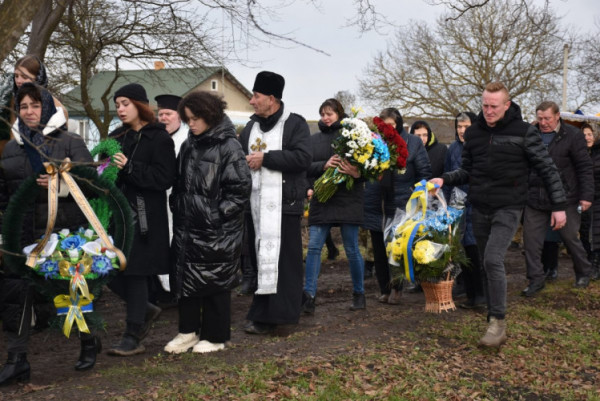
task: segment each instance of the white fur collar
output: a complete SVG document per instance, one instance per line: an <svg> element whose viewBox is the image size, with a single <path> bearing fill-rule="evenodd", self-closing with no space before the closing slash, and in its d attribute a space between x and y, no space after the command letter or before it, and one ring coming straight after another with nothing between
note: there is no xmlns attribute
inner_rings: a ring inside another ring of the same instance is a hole
<svg viewBox="0 0 600 401"><path fill-rule="evenodd" d="M57 111L55 113L50 119L44 128L42 132L44 136L49 134L55 131L67 123L62 107L56 107ZM23 145L23 140L21 137L18 126L19 119L18 117L12 127L12 131L14 138L19 145Z"/></svg>

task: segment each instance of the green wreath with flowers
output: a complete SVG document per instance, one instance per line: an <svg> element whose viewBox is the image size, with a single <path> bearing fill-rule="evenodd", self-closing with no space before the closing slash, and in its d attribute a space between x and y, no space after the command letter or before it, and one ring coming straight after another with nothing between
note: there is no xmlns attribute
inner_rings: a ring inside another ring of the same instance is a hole
<svg viewBox="0 0 600 401"><path fill-rule="evenodd" d="M70 310L69 296L63 294L71 292L72 299L74 282L80 289L81 280L85 286L85 299L81 306L81 310L77 309L78 318L86 321L91 327L102 328L105 323L89 304L100 297L102 288L118 271L119 267L115 257L111 260L104 255L109 253L103 248L97 234L90 228L73 233L62 230L51 235L48 242L52 249L45 254L43 260L37 260L35 266L30 267L25 264L27 247L21 250L21 233L25 216L33 207L41 188L36 183L37 176L32 176L25 180L11 198L3 218L2 232L4 241L4 259L7 271L25 278L33 282L38 293L56 306L59 315L51 321L51 326L66 327L65 320L69 318L69 314L60 314L62 309ZM112 139L101 143L90 152L95 155L102 154L108 158L96 169L85 166L74 167L69 171L70 175L88 198L89 203L105 231L110 232L114 246L120 250L126 258L129 253L133 242L134 228L132 213L128 201L119 189L115 186L118 170L110 161L115 154L121 151L120 145ZM65 308L60 307L60 297L64 297ZM89 253L80 246L87 242ZM93 251L93 244L98 245L98 252ZM68 324L69 330L64 330L67 337L71 326ZM77 299L79 303L79 292L76 288ZM84 320L81 313L87 313Z"/></svg>

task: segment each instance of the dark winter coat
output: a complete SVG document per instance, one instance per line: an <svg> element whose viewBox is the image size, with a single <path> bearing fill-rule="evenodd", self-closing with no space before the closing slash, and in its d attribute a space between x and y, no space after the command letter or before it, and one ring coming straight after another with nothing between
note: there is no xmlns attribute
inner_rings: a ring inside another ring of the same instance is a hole
<svg viewBox="0 0 600 401"><path fill-rule="evenodd" d="M336 193L325 203L319 202L316 196L313 196L310 203L310 208L308 222L309 225L329 224L348 224L361 225L363 221L364 181L358 178L354 183L352 190L347 190L344 184L340 184ZM311 136L311 141L313 160L308 171L308 177L311 182L317 179L325 172L324 167L326 163L334 153L332 146L333 141L341 135L340 130L341 126L338 121L329 127L319 121L320 132L316 133Z"/></svg>
<svg viewBox="0 0 600 401"><path fill-rule="evenodd" d="M469 183L469 193L468 198L475 208L484 212L489 212L499 209L521 209L526 205L528 179L530 168L534 169L540 173L549 188L554 210L565 210L566 198L558 172L543 143L537 128L523 121L519 106L513 102L501 120L493 127L488 126L481 111L471 126L466 130L465 141L460 169L442 174L445 185L460 185Z"/></svg>
<svg viewBox="0 0 600 401"><path fill-rule="evenodd" d="M455 141L450 145L446 154L444 168L444 172L449 172L460 168L462 159L462 153L464 145L456 132L455 137ZM474 235L472 225L472 205L468 200L465 205L464 232L462 242L464 246L476 245L476 241ZM449 185L443 185L443 192L448 204L451 200L451 197L453 186ZM462 191L468 194L469 187L468 184L464 184L457 187ZM476 117L473 113L467 112L472 122ZM455 118L455 131L457 127L457 122Z"/></svg>
<svg viewBox="0 0 600 401"><path fill-rule="evenodd" d="M432 131L428 123L422 120L418 120L413 123L410 129L410 134L414 134L414 130L413 127L417 124L423 124L427 129L428 133L427 142L425 147L431 165L432 177L439 177L443 174L446 155L448 149L447 146L439 142L437 138Z"/></svg>
<svg viewBox="0 0 600 401"><path fill-rule="evenodd" d="M32 167L23 146L13 138L4 149L0 163L0 210L4 211L11 197L17 190L23 181L34 174ZM62 160L68 157L73 161L80 162L92 162L93 160L84 142L79 135L69 132L64 129L58 129L45 134L43 147L49 160ZM47 190L42 188L39 192L33 213L25 213L22 235L22 241L24 246L31 244L45 232L48 212L48 199ZM72 197L69 195L65 198L59 198L59 208L55 225L56 229L68 228L74 230L82 226L87 226L87 220ZM62 111L58 111L56 114L62 117Z"/></svg>
<svg viewBox="0 0 600 401"><path fill-rule="evenodd" d="M590 208L582 214L581 227L580 232L588 231L592 249L596 251L600 249L600 141L597 141L592 147L588 149L593 165L594 187L594 199Z"/></svg>
<svg viewBox="0 0 600 401"><path fill-rule="evenodd" d="M250 170L247 164L244 153L237 139L235 129L227 116L218 125L199 135L194 135L190 132L187 139L182 145L177 161L177 176L170 199L170 203L173 214L173 238L171 251L174 269L171 279L176 295L182 297L200 297L231 289L235 282L235 275L239 268L244 222L244 208L250 196L251 186Z"/></svg>
<svg viewBox="0 0 600 401"><path fill-rule="evenodd" d="M11 196L16 192L23 181L34 174L32 166L23 147L15 138L6 143L0 162L0 219L7 206ZM26 297L29 291L33 292L33 288L28 281L20 278L18 272L11 272L5 271L6 275L0 274L0 318L3 323L4 330L15 333L19 331ZM62 160L68 157L74 162L92 162L93 160L81 137L67 131L62 128L45 133L42 147L45 151L48 159ZM48 196L46 188L41 188L35 202L33 210L23 215L23 225L21 235L21 242L22 246L30 245L44 233L47 225L48 205ZM55 229L68 228L72 230L87 226L87 220L72 197L69 195L65 198L59 198L58 211L55 225ZM56 115L66 121L60 109ZM42 163L48 160L42 158ZM0 231L2 225L0 221Z"/></svg>
<svg viewBox="0 0 600 401"><path fill-rule="evenodd" d="M393 218L397 208L404 209L416 183L422 180L431 178L431 168L427 154L422 142L418 137L408 134L403 128L401 135L407 144L408 154L405 174L399 174L395 172L389 174L389 180L385 177L383 181L367 182L365 186L364 207L364 220L363 227L370 230L381 232L383 231L383 219L384 213L387 218Z"/></svg>
<svg viewBox="0 0 600 401"><path fill-rule="evenodd" d="M175 154L173 141L161 123L148 123L138 132L127 126L123 126L110 133L109 137L116 139L121 145L128 162L119 173L117 185L128 200L133 212L135 224L135 232L132 248L127 262L126 275L144 275L167 274L169 270L169 236L167 210L166 190L170 188L175 179ZM144 225L144 216L148 223Z"/></svg>
<svg viewBox="0 0 600 401"><path fill-rule="evenodd" d="M567 198L567 205L577 205L581 199L592 203L594 196L594 185L593 166L583 134L577 127L564 123L561 118L559 129L548 146L548 152L558 170ZM540 210L553 210L545 185L537 171L532 171L529 177L528 206Z"/></svg>
<svg viewBox="0 0 600 401"><path fill-rule="evenodd" d="M282 172L282 214L302 215L304 210L304 202L307 188L306 173L310 165L312 158L310 140L310 133L308 125L303 117L292 112L284 124L282 143L282 150L265 150L262 167ZM263 132L267 132L272 129L283 114L284 104L282 103L278 111L266 119L255 115L250 116L251 121L244 128L239 138L245 154L249 154L249 148L248 143L253 124L259 124Z"/></svg>

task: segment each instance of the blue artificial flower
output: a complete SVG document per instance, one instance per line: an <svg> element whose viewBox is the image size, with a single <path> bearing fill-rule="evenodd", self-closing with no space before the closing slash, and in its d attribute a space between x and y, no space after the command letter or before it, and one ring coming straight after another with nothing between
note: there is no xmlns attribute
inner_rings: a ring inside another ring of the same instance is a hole
<svg viewBox="0 0 600 401"><path fill-rule="evenodd" d="M93 272L99 275L105 275L109 273L113 268L111 260L107 257L103 255L98 256L92 256L92 272Z"/></svg>
<svg viewBox="0 0 600 401"><path fill-rule="evenodd" d="M374 151L373 154L375 158L381 162L383 162L388 161L390 157L389 150L387 146L378 135L377 137L372 140L372 143L374 147Z"/></svg>
<svg viewBox="0 0 600 401"><path fill-rule="evenodd" d="M46 260L40 267L39 272L43 273L46 279L55 277L59 274L59 270L58 263L57 261L50 260Z"/></svg>
<svg viewBox="0 0 600 401"><path fill-rule="evenodd" d="M80 249L82 245L86 243L87 241L86 239L78 235L73 235L66 238L61 241L61 247L63 250L74 249Z"/></svg>

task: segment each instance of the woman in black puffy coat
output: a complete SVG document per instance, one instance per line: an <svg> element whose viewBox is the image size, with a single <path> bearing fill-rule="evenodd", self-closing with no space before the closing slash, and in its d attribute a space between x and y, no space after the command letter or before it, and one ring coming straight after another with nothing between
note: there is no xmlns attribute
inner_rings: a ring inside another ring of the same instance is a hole
<svg viewBox="0 0 600 401"><path fill-rule="evenodd" d="M193 352L205 353L224 349L224 343L230 339L230 303L231 289L235 284L235 275L239 268L244 220L244 208L250 198L251 184L250 171L241 146L236 137L235 129L230 120L224 113L227 104L219 97L208 92L198 91L189 94L180 101L179 110L180 118L190 126L188 138L182 145L177 161L177 176L170 199L170 205L173 212L173 238L171 251L174 269L171 273L171 288L179 299L179 334L165 346L165 352L182 353L193 347Z"/></svg>

